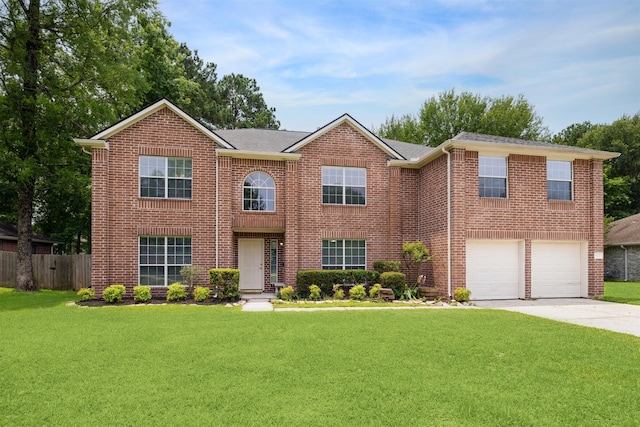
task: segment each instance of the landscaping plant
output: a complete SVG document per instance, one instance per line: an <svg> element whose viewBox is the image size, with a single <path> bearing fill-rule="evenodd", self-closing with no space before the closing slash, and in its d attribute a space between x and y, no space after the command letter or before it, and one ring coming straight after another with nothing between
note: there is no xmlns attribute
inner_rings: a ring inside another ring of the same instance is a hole
<svg viewBox="0 0 640 427"><path fill-rule="evenodd" d="M283 287L281 291L280 290L280 295L283 300L290 301L293 299L294 291L293 287L289 285L290 286Z"/></svg>
<svg viewBox="0 0 640 427"><path fill-rule="evenodd" d="M454 291L454 299L459 302L468 302L470 299L471 291L465 288L456 288Z"/></svg>
<svg viewBox="0 0 640 427"><path fill-rule="evenodd" d="M321 295L321 288L314 284L309 287L309 298L313 300L317 300L320 299Z"/></svg>
<svg viewBox="0 0 640 427"><path fill-rule="evenodd" d="M209 288L208 287L196 286L194 289L193 293L194 299L196 302L200 302L204 301L208 298L209 298L211 292Z"/></svg>
<svg viewBox="0 0 640 427"><path fill-rule="evenodd" d="M188 296L187 291L185 286L178 282L171 284L168 288L166 297L167 301L177 301L186 300Z"/></svg>
<svg viewBox="0 0 640 427"><path fill-rule="evenodd" d="M336 300L340 300L344 299L344 290L341 289L341 285L337 284L333 286L333 298Z"/></svg>
<svg viewBox="0 0 640 427"><path fill-rule="evenodd" d="M364 285L357 285L352 287L349 291L349 296L351 300L358 300L360 301L365 299L367 294Z"/></svg>
<svg viewBox="0 0 640 427"><path fill-rule="evenodd" d="M152 297L151 290L150 286L140 285L134 287L133 292L134 290L134 301L139 302L148 302Z"/></svg>
<svg viewBox="0 0 640 427"><path fill-rule="evenodd" d="M126 291L125 285L117 284L112 284L106 288L103 292L103 300L108 303L112 303L121 302Z"/></svg>
<svg viewBox="0 0 640 427"><path fill-rule="evenodd" d="M91 300L95 298L95 291L91 288L80 288L82 289L78 290L77 295L79 296L82 301Z"/></svg>
<svg viewBox="0 0 640 427"><path fill-rule="evenodd" d="M376 283L370 288L369 293L369 297L373 299L378 297L379 290L382 288L382 285L378 283Z"/></svg>

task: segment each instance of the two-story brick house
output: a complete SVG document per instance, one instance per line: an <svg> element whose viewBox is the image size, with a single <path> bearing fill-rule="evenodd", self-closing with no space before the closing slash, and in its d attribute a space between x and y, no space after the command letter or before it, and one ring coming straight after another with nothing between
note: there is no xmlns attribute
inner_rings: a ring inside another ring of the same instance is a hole
<svg viewBox="0 0 640 427"><path fill-rule="evenodd" d="M162 295L167 285L180 279L179 270L185 265L240 268L241 291L273 291L276 284L294 284L298 269L372 269L374 259L398 259L403 241L423 240L435 256L427 277L445 295L451 295L454 288L467 286L475 299L596 296L603 293L603 209L602 162L618 154L501 137L463 133L435 148L381 139L346 114L314 132L243 129L210 131L166 100L162 100L88 139L75 141L92 154L93 197L92 212L92 283L98 295L111 283L125 283L129 293L137 283L152 285L154 294Z"/></svg>

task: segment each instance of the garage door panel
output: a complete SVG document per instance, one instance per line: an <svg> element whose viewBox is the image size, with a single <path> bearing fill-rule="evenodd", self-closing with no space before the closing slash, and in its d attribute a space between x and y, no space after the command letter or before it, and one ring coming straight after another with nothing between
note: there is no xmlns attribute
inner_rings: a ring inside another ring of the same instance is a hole
<svg viewBox="0 0 640 427"><path fill-rule="evenodd" d="M518 298L520 271L519 241L468 241L466 252L466 277L467 287L471 292L471 298L475 300L490 299L514 299Z"/></svg>
<svg viewBox="0 0 640 427"><path fill-rule="evenodd" d="M580 297L582 284L582 268L584 263L581 242L532 242L531 251L531 298L547 298Z"/></svg>

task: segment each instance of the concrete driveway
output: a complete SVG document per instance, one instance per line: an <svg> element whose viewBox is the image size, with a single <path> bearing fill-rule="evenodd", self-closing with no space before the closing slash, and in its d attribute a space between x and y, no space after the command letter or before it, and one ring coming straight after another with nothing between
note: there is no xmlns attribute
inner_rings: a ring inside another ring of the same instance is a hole
<svg viewBox="0 0 640 427"><path fill-rule="evenodd" d="M475 305L482 308L502 309L579 325L603 329L633 335L640 337L640 306L600 301L596 300L575 298L576 299L554 299L474 301Z"/></svg>

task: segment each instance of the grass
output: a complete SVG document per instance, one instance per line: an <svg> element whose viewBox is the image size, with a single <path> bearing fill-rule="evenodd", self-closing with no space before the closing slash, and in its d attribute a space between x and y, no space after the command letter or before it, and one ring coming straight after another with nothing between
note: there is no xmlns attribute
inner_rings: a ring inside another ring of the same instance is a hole
<svg viewBox="0 0 640 427"><path fill-rule="evenodd" d="M640 305L640 282L605 282L605 288L604 297L600 299L607 301Z"/></svg>
<svg viewBox="0 0 640 427"><path fill-rule="evenodd" d="M634 425L640 417L640 338L556 322L510 312L477 309L292 312L247 312L219 306L163 306L84 308L64 305L74 294L46 291L28 295L0 289L0 425L40 426L129 425L294 425L317 426L358 425Z"/></svg>

